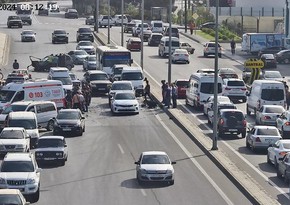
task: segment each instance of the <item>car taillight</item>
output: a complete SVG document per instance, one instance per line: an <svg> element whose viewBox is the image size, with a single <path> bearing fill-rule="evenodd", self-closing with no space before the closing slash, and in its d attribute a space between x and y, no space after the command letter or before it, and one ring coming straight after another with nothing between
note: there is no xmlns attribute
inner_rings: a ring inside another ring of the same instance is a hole
<svg viewBox="0 0 290 205"><path fill-rule="evenodd" d="M231 88L226 87L225 90L231 90Z"/></svg>
<svg viewBox="0 0 290 205"><path fill-rule="evenodd" d="M254 140L257 142L261 142L260 138L258 137Z"/></svg>
<svg viewBox="0 0 290 205"><path fill-rule="evenodd" d="M247 121L245 120L243 120L243 126L246 127L247 125Z"/></svg>
<svg viewBox="0 0 290 205"><path fill-rule="evenodd" d="M248 89L244 88L241 88L242 91L246 91Z"/></svg>
<svg viewBox="0 0 290 205"><path fill-rule="evenodd" d="M269 116L264 116L264 120L268 120L272 118Z"/></svg>
<svg viewBox="0 0 290 205"><path fill-rule="evenodd" d="M186 54L184 55L188 57L190 55Z"/></svg>
<svg viewBox="0 0 290 205"><path fill-rule="evenodd" d="M290 122L286 122L285 124L286 126L290 126Z"/></svg>
<svg viewBox="0 0 290 205"><path fill-rule="evenodd" d="M222 125L224 124L224 120L222 119L221 118L219 124Z"/></svg>
<svg viewBox="0 0 290 205"><path fill-rule="evenodd" d="M281 152L278 154L282 157L288 153L286 152Z"/></svg>
<svg viewBox="0 0 290 205"><path fill-rule="evenodd" d="M174 54L174 56L179 56L179 54Z"/></svg>

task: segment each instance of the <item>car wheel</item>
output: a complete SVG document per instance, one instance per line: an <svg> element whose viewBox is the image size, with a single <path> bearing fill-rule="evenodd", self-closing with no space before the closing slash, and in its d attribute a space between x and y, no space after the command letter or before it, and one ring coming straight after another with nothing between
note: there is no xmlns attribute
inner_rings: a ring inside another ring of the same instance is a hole
<svg viewBox="0 0 290 205"><path fill-rule="evenodd" d="M284 63L287 64L289 63L289 59L285 58L287 59L284 59Z"/></svg>
<svg viewBox="0 0 290 205"><path fill-rule="evenodd" d="M258 125L260 124L258 119L256 117L255 124Z"/></svg>
<svg viewBox="0 0 290 205"><path fill-rule="evenodd" d="M190 50L192 51L189 53L193 54L194 52L194 50Z"/></svg>
<svg viewBox="0 0 290 205"><path fill-rule="evenodd" d="M202 55L205 57L207 57L207 54L205 53Z"/></svg>
<svg viewBox="0 0 290 205"><path fill-rule="evenodd" d="M248 114L250 117L251 113L249 109L247 104L246 109L247 116Z"/></svg>
<svg viewBox="0 0 290 205"><path fill-rule="evenodd" d="M246 140L246 146L249 150L251 146L250 145L247 139Z"/></svg>
<svg viewBox="0 0 290 205"><path fill-rule="evenodd" d="M256 152L256 149L252 144L251 149L253 152Z"/></svg>
<svg viewBox="0 0 290 205"><path fill-rule="evenodd" d="M40 187L39 189L40 185L39 185L37 192L32 195L32 202L37 202L39 200L40 190L39 191Z"/></svg>
<svg viewBox="0 0 290 205"><path fill-rule="evenodd" d="M54 121L52 120L50 120L47 125L46 129L48 130L46 131L52 131L54 126Z"/></svg>
<svg viewBox="0 0 290 205"><path fill-rule="evenodd" d="M271 159L270 161L269 152L267 155L267 162L268 164L272 164Z"/></svg>
<svg viewBox="0 0 290 205"><path fill-rule="evenodd" d="M277 169L278 165L278 162L276 157L275 155L274 161L274 165Z"/></svg>
<svg viewBox="0 0 290 205"><path fill-rule="evenodd" d="M242 99L242 101L243 103L247 101L247 98L246 97Z"/></svg>
<svg viewBox="0 0 290 205"><path fill-rule="evenodd" d="M60 163L61 166L65 166L65 161L67 160L63 159Z"/></svg>
<svg viewBox="0 0 290 205"><path fill-rule="evenodd" d="M282 174L279 169L279 167L277 167L277 178L280 178L281 179L283 175Z"/></svg>
<svg viewBox="0 0 290 205"><path fill-rule="evenodd" d="M170 185L174 185L174 180L173 180L169 182Z"/></svg>
<svg viewBox="0 0 290 205"><path fill-rule="evenodd" d="M208 118L208 124L211 125L211 122Z"/></svg>
<svg viewBox="0 0 290 205"><path fill-rule="evenodd" d="M223 56L220 54L218 54L218 57L221 58Z"/></svg>

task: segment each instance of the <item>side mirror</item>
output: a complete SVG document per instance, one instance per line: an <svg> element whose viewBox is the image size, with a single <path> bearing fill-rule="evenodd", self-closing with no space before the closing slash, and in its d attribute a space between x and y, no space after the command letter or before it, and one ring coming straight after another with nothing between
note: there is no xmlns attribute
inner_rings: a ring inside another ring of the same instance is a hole
<svg viewBox="0 0 290 205"><path fill-rule="evenodd" d="M177 163L174 161L170 163L172 164L172 165Z"/></svg>
<svg viewBox="0 0 290 205"><path fill-rule="evenodd" d="M39 173L42 169L41 168L37 168L36 171L36 173Z"/></svg>
<svg viewBox="0 0 290 205"><path fill-rule="evenodd" d="M64 147L67 147L67 144L64 144Z"/></svg>
<svg viewBox="0 0 290 205"><path fill-rule="evenodd" d="M84 115L83 117L82 115L81 119L85 119Z"/></svg>
<svg viewBox="0 0 290 205"><path fill-rule="evenodd" d="M140 162L136 162L133 164L140 165Z"/></svg>

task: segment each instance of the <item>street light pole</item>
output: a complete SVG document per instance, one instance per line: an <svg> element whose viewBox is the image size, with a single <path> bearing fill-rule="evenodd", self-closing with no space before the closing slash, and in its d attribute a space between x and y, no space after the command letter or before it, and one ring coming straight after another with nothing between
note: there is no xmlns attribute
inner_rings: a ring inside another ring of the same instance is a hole
<svg viewBox="0 0 290 205"><path fill-rule="evenodd" d="M185 8L184 19L185 29L185 33L187 33L187 20L188 22L187 17L187 9L188 11L187 6L187 0L185 0ZM171 11L172 13L172 10Z"/></svg>
<svg viewBox="0 0 290 205"><path fill-rule="evenodd" d="M171 67L172 55L171 57L172 49L172 0L168 0L170 1L169 8L169 52L168 56L169 54L168 61L168 83L170 86L171 82Z"/></svg>
<svg viewBox="0 0 290 205"><path fill-rule="evenodd" d="M110 15L111 17L110 12L110 0L108 0L108 42L106 43L110 44L110 18L111 20Z"/></svg>
<svg viewBox="0 0 290 205"><path fill-rule="evenodd" d="M215 71L214 76L214 107L213 105L214 110L213 127L213 139L212 150L218 150L217 143L218 134L217 131L217 127L218 121L217 123L218 118L217 117L218 113L217 108L217 102L218 84L218 45L218 16L219 0L216 0L216 9L215 28L215 60L214 67Z"/></svg>
<svg viewBox="0 0 290 205"><path fill-rule="evenodd" d="M99 27L98 23L99 9L99 0L96 0L95 11L95 16L94 22L95 24L94 29L98 34L98 27Z"/></svg>
<svg viewBox="0 0 290 205"><path fill-rule="evenodd" d="M289 36L289 4L288 0L286 0L285 4L286 2L286 13L284 22L285 24L285 32L287 39Z"/></svg>
<svg viewBox="0 0 290 205"><path fill-rule="evenodd" d="M124 22L123 23L124 11L124 0L122 0L121 3L121 46L123 46L124 36L123 24Z"/></svg>
<svg viewBox="0 0 290 205"><path fill-rule="evenodd" d="M144 25L144 0L142 0L141 11L142 11L141 14L141 18L142 22L141 27L141 60L140 62L142 70L144 68L143 65L143 59L144 51L143 47L144 37L143 38L144 31L143 33Z"/></svg>

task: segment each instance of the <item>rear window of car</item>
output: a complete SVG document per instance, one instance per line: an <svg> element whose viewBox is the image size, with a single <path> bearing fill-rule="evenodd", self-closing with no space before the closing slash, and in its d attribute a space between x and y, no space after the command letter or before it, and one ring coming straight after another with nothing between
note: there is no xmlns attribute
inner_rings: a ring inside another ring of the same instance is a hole
<svg viewBox="0 0 290 205"><path fill-rule="evenodd" d="M279 134L277 129L258 129L257 131L257 135L261 135L272 136L278 136Z"/></svg>
<svg viewBox="0 0 290 205"><path fill-rule="evenodd" d="M215 47L215 43L210 43L206 46L209 47ZM219 43L218 46L219 47L220 47Z"/></svg>
<svg viewBox="0 0 290 205"><path fill-rule="evenodd" d="M160 40L163 36L159 35L154 35L153 34L152 39L156 40Z"/></svg>
<svg viewBox="0 0 290 205"><path fill-rule="evenodd" d="M229 111L224 113L224 117L228 119L234 117L232 118L236 118L239 122L240 121L244 120L244 114L241 112Z"/></svg>
<svg viewBox="0 0 290 205"><path fill-rule="evenodd" d="M80 33L85 32L91 32L93 31L89 28L79 28L79 30L78 30Z"/></svg>
<svg viewBox="0 0 290 205"><path fill-rule="evenodd" d="M154 22L153 27L162 27L162 23L155 23Z"/></svg>
<svg viewBox="0 0 290 205"><path fill-rule="evenodd" d="M284 90L282 89L263 89L261 94L261 98L262 100L273 101L279 101L284 100L285 96L284 95Z"/></svg>
<svg viewBox="0 0 290 205"><path fill-rule="evenodd" d="M281 113L285 110L281 107L266 107L265 112L266 113Z"/></svg>
<svg viewBox="0 0 290 205"><path fill-rule="evenodd" d="M177 81L176 84L178 87L186 87L188 85L188 81Z"/></svg>
<svg viewBox="0 0 290 205"><path fill-rule="evenodd" d="M245 85L243 81L228 81L228 86L244 86Z"/></svg>
<svg viewBox="0 0 290 205"><path fill-rule="evenodd" d="M172 43L171 43L173 47L179 47L180 45L181 44L177 41L172 41ZM165 46L169 46L169 41L166 41Z"/></svg>

